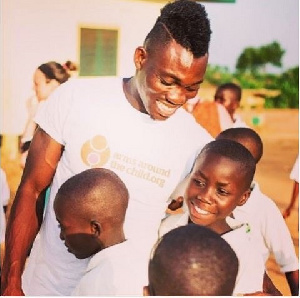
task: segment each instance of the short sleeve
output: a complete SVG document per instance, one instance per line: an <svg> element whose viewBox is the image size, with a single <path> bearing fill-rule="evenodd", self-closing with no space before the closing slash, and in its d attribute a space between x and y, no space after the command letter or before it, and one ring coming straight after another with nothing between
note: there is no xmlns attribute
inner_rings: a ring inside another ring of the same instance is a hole
<svg viewBox="0 0 300 298"><path fill-rule="evenodd" d="M64 130L68 116L72 107L72 104L74 100L73 94L74 94L73 86L74 86L73 82L66 82L53 91L53 92L49 97L39 108L35 117L34 121L52 138L62 145L65 145L64 136Z"/></svg>

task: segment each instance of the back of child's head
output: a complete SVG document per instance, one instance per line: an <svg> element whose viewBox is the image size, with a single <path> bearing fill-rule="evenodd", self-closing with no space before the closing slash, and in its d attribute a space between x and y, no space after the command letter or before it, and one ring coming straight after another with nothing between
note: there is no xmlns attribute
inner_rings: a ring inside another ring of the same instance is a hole
<svg viewBox="0 0 300 298"><path fill-rule="evenodd" d="M120 178L113 172L107 169L101 168L92 168L84 171L71 177L61 185L56 196L54 204L59 204L64 207L66 213L73 214L78 217L91 218L95 220L104 221L111 225L120 226L123 224L128 203L129 196L127 188Z"/></svg>
<svg viewBox="0 0 300 298"><path fill-rule="evenodd" d="M240 102L242 93L242 90L240 86L234 83L228 82L230 83L225 83L218 86L216 91L215 94L215 101L217 101L224 90L230 90L235 93L235 99L239 102Z"/></svg>
<svg viewBox="0 0 300 298"><path fill-rule="evenodd" d="M154 248L151 259L149 263L149 294L156 296L225 296L232 295L238 270L238 260L235 253L227 242L219 235L207 228L198 225L190 224L170 231L162 237Z"/></svg>
<svg viewBox="0 0 300 298"><path fill-rule="evenodd" d="M216 138L217 139L227 139L235 141L241 144L248 149L254 158L257 164L261 158L263 154L263 143L261 138L258 133L253 130L254 129L243 127L239 127L241 128L230 128L221 132Z"/></svg>
<svg viewBox="0 0 300 298"><path fill-rule="evenodd" d="M210 154L216 155L222 157L229 159L238 164L239 176L243 174L245 190L250 187L255 173L256 167L256 163L251 153L242 145L235 141L230 140L226 139L217 139L205 145L196 159L193 171L198 171L195 168L197 164L197 160L205 155Z"/></svg>

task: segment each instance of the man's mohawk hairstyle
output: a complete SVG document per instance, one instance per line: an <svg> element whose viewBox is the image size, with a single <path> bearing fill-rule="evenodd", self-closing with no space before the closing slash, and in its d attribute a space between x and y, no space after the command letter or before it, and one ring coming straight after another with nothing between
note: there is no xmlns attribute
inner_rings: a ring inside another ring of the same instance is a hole
<svg viewBox="0 0 300 298"><path fill-rule="evenodd" d="M207 16L204 6L193 1L187 0L178 0L168 4L161 9L161 15L158 17L155 25L161 22L168 31L168 32L175 41L185 48L191 51L195 57L201 57L208 53L211 31L210 26L210 22Z"/></svg>

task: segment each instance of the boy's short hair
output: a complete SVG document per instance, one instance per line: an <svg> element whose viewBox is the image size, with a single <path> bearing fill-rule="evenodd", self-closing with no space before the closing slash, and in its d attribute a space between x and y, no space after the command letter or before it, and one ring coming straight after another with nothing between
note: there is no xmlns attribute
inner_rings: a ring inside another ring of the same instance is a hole
<svg viewBox="0 0 300 298"><path fill-rule="evenodd" d="M238 128L230 128L223 131L215 138L218 139L227 139L235 141L242 144L243 145L249 150L250 146L254 149L255 149L255 156L253 156L256 161L257 164L261 158L263 154L263 143L261 138L258 133L253 130L254 129L244 127L240 127Z"/></svg>
<svg viewBox="0 0 300 298"><path fill-rule="evenodd" d="M161 10L161 13L153 27L146 37L144 45L150 54L153 49L155 52L156 46L166 45L173 39L183 47L191 52L195 58L201 57L208 53L209 44L211 35L210 22L207 16L204 6L194 1L184 0L178 0L164 6Z"/></svg>
<svg viewBox="0 0 300 298"><path fill-rule="evenodd" d="M158 242L153 251L153 255L149 263L149 285L150 295L161 296L205 296L209 295L218 296L232 295L238 270L238 260L236 255L230 246L220 235L205 227L192 224L179 227L172 230L163 236Z"/></svg>
<svg viewBox="0 0 300 298"><path fill-rule="evenodd" d="M229 90L233 91L236 95L236 98L238 102L240 102L242 93L242 90L240 86L234 83L230 83L232 82L228 83L225 83L218 86L214 97L215 101L219 98L219 94L224 90Z"/></svg>
<svg viewBox="0 0 300 298"><path fill-rule="evenodd" d="M55 201L68 206L68 212L76 214L78 216L94 217L96 220L101 214L101 217L108 219L114 224L122 225L125 218L125 212L127 208L129 196L127 188L123 182L113 171L102 168L95 168L86 170L71 177L62 184L57 193Z"/></svg>
<svg viewBox="0 0 300 298"><path fill-rule="evenodd" d="M198 156L197 159L205 153L211 153L219 155L230 159L235 162L238 162L240 167L240 174L244 174L245 178L244 180L246 188L250 188L255 173L256 167L256 163L251 153L244 146L237 142L232 140L226 139L217 139L205 145Z"/></svg>

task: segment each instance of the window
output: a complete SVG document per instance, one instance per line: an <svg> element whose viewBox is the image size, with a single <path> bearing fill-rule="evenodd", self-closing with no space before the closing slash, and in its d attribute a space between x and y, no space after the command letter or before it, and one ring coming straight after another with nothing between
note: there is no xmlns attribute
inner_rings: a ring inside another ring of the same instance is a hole
<svg viewBox="0 0 300 298"><path fill-rule="evenodd" d="M80 61L79 76L113 76L117 75L117 61L118 39L118 30L105 29L87 28L80 28Z"/></svg>

